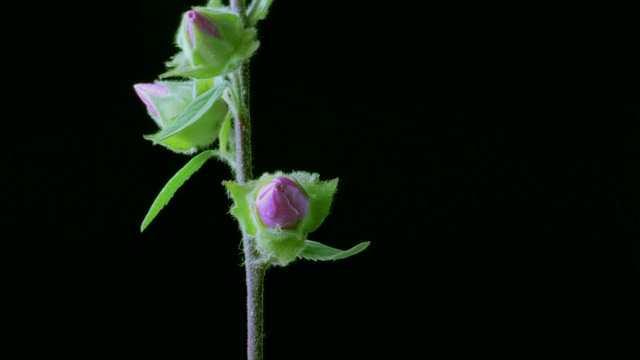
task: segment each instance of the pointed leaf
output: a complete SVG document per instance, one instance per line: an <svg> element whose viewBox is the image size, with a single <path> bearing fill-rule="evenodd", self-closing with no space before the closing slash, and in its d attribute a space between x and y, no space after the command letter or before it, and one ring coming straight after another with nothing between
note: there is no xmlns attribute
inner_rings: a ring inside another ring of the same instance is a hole
<svg viewBox="0 0 640 360"><path fill-rule="evenodd" d="M182 168L170 179L157 196L145 217L141 225L140 231L143 232L149 224L169 201L180 186L194 173L210 158L217 154L217 152L213 150L208 150L200 153L189 160L186 165Z"/></svg>
<svg viewBox="0 0 640 360"><path fill-rule="evenodd" d="M307 240L306 239L304 248L298 253L297 257L300 258L316 261L326 261L343 259L361 252L369 246L370 242L363 242L347 250L341 250L327 246L318 242Z"/></svg>
<svg viewBox="0 0 640 360"><path fill-rule="evenodd" d="M157 143L170 137L178 133L200 119L213 105L221 96L228 83L224 82L206 91L199 96L190 104L186 107L184 111L177 116L173 123L164 129L153 138L153 142Z"/></svg>

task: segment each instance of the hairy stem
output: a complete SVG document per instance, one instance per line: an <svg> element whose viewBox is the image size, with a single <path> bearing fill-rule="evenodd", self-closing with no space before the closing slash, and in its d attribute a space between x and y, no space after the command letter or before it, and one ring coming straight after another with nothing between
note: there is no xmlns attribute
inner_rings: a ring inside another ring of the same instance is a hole
<svg viewBox="0 0 640 360"><path fill-rule="evenodd" d="M247 355L248 360L263 360L263 339L264 335L263 316L263 306L264 278L266 270L265 263L261 261L254 245L253 238L244 233L243 240L245 259L245 268L247 292Z"/></svg>
<svg viewBox="0 0 640 360"><path fill-rule="evenodd" d="M255 239L247 234L243 234L243 243L247 293L247 347L248 360L263 360L263 300L264 278L267 265L261 259L255 247ZM247 60L234 76L239 99L237 115L235 119L236 153L235 175L237 183L242 184L253 179L250 137L250 123L248 87L249 79L248 72L249 64Z"/></svg>
<svg viewBox="0 0 640 360"><path fill-rule="evenodd" d="M245 60L241 68L231 75L233 85L235 88L237 104L236 103L237 113L234 120L236 156L234 166L236 181L241 184L252 180L253 176L252 165L251 142L251 121L249 105L249 60Z"/></svg>
<svg viewBox="0 0 640 360"><path fill-rule="evenodd" d="M262 261L255 247L255 239L244 232L242 235L247 293L247 352L248 360L263 360L264 319L263 311L264 277L268 265ZM250 83L249 68L249 60L246 60L239 70L232 74L233 82L237 96L237 113L234 121L236 142L235 175L237 183L242 184L253 179L252 168L251 143L251 127L249 87ZM242 25L246 24L246 5L245 0L230 0L230 7L239 14Z"/></svg>

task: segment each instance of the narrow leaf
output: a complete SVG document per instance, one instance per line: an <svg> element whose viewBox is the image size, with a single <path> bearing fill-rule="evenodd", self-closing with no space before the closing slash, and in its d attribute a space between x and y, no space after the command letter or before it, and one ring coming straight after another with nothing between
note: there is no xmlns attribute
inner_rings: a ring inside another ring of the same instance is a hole
<svg viewBox="0 0 640 360"><path fill-rule="evenodd" d="M213 105L221 96L228 83L224 82L206 91L199 96L180 113L172 123L155 136L153 140L156 143L166 139L178 133L201 118Z"/></svg>
<svg viewBox="0 0 640 360"><path fill-rule="evenodd" d="M356 254L364 250L369 246L370 242L363 242L347 250L341 250L327 246L318 242L307 240L306 239L304 248L298 253L297 257L300 258L316 261L326 261L343 259Z"/></svg>
<svg viewBox="0 0 640 360"><path fill-rule="evenodd" d="M141 225L140 231L143 232L145 229L169 201L180 186L210 158L218 153L214 150L206 150L195 156L189 160L186 165L179 170L166 184L157 196L145 217Z"/></svg>

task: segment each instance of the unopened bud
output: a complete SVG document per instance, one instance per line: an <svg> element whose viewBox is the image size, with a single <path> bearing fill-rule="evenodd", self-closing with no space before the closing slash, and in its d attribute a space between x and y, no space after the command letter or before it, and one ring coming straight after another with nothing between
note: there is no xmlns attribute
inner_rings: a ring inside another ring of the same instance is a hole
<svg viewBox="0 0 640 360"><path fill-rule="evenodd" d="M307 213L309 206L309 199L295 182L286 177L280 176L262 186L259 190L255 204L261 221L267 226L273 228L278 226L283 229L294 228Z"/></svg>
<svg viewBox="0 0 640 360"><path fill-rule="evenodd" d="M308 234L317 229L328 215L334 194L336 191L338 180L321 181L318 174L302 172L287 173L277 172L264 174L258 179L240 184L228 181L224 183L235 203L230 212L238 221L244 233L255 237L257 249L264 258L274 264L283 266L295 260L301 250L305 246Z"/></svg>
<svg viewBox="0 0 640 360"><path fill-rule="evenodd" d="M165 86L161 84L155 83L140 83L134 85L134 90L150 112L156 116L159 116L158 110L154 103L153 97L166 97L171 94L170 90Z"/></svg>
<svg viewBox="0 0 640 360"><path fill-rule="evenodd" d="M207 92L204 88L198 91L198 83L192 79L191 81L157 81L153 83L138 83L133 86L136 93L146 107L150 116L158 126L160 131L155 134L145 135L144 138L153 141L179 153L191 154L198 150L209 146L217 139L221 125L227 114L228 107L225 101L221 98L216 99L208 108L201 107L196 111L189 111L188 107L196 101L197 96L199 91ZM156 140L158 136L162 135L164 130L170 127L183 113L199 117L192 121L180 131L175 133L160 140Z"/></svg>
<svg viewBox="0 0 640 360"><path fill-rule="evenodd" d="M211 78L228 73L236 69L257 50L259 43L257 39L257 32L255 28L244 28L237 14L226 8L195 7L184 13L176 37L176 44L182 50L166 63L168 71L161 75L162 78L179 76L200 79Z"/></svg>
<svg viewBox="0 0 640 360"><path fill-rule="evenodd" d="M221 37L219 32L215 25L206 17L197 11L191 10L186 13L186 19L187 17L186 25L189 36L191 46L195 46L196 42L196 35L194 31L194 26L201 32L205 35L219 39Z"/></svg>

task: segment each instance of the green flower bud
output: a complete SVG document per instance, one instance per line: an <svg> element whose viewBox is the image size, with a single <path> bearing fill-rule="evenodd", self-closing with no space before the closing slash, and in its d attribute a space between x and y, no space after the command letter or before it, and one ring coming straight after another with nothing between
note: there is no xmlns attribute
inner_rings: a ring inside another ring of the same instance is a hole
<svg viewBox="0 0 640 360"><path fill-rule="evenodd" d="M134 85L134 89L147 108L149 114L161 130L157 133L143 136L144 138L178 153L191 154L200 149L210 146L217 138L223 121L228 111L228 105L219 95L215 98L217 89L211 87L211 81L204 82L192 81L157 81L153 83L142 83ZM176 125L181 125L177 130Z"/></svg>
<svg viewBox="0 0 640 360"><path fill-rule="evenodd" d="M308 234L317 229L329 213L330 207L337 188L338 179L327 181L319 181L319 175L302 172L295 172L288 174L278 172L274 174L264 174L258 179L241 185L230 181L224 182L230 197L235 201L230 213L237 219L242 231L255 237L257 247L263 257L274 264L283 266L296 259L299 253L304 247Z"/></svg>
<svg viewBox="0 0 640 360"><path fill-rule="evenodd" d="M170 69L160 77L179 76L197 78L210 78L231 72L238 68L244 60L248 59L258 48L257 33L254 28L244 29L239 22L238 15L225 7L193 7L191 11L184 12L180 26L177 32L175 41L181 52L174 56L166 65Z"/></svg>

